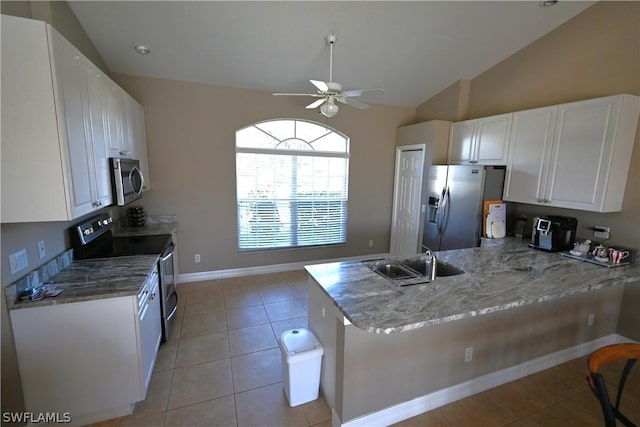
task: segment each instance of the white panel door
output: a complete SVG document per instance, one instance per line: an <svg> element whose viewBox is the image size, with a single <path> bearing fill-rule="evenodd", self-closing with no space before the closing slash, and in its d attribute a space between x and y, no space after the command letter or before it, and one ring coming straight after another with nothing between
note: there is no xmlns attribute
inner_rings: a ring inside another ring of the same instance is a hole
<svg viewBox="0 0 640 427"><path fill-rule="evenodd" d="M420 205L422 189L425 149L424 145L418 146L408 146L398 147L396 151L396 164L393 214L390 251L391 255L415 255L419 249Z"/></svg>

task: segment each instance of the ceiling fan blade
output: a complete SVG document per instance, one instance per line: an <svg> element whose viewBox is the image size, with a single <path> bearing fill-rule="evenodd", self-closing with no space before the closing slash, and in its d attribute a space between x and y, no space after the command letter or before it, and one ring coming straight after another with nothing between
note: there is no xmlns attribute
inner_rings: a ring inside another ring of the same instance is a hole
<svg viewBox="0 0 640 427"><path fill-rule="evenodd" d="M346 104L359 109L365 109L369 108L369 105L359 101L346 97L338 97L337 100L342 103Z"/></svg>
<svg viewBox="0 0 640 427"><path fill-rule="evenodd" d="M296 93L272 93L272 95L277 96L299 96L318 97L322 97L325 95L318 94Z"/></svg>
<svg viewBox="0 0 640 427"><path fill-rule="evenodd" d="M322 98L315 101L305 107L307 109L313 109L321 105L325 102L326 102L326 98Z"/></svg>
<svg viewBox="0 0 640 427"><path fill-rule="evenodd" d="M384 92L384 89L380 88L374 88L372 89L350 90L342 92L342 95L349 97L355 97L360 96L365 92Z"/></svg>
<svg viewBox="0 0 640 427"><path fill-rule="evenodd" d="M308 80L317 88L322 92L325 92L329 90L329 87L326 82L322 81L314 80Z"/></svg>

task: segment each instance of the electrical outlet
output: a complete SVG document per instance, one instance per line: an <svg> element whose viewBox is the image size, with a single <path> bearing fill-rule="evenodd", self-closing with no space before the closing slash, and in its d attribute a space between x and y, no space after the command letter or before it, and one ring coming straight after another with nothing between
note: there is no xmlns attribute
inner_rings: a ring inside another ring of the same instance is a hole
<svg viewBox="0 0 640 427"><path fill-rule="evenodd" d="M594 231L593 236L596 238L609 239L610 237L610 227L602 226L594 226Z"/></svg>
<svg viewBox="0 0 640 427"><path fill-rule="evenodd" d="M38 248L39 258L44 258L46 255L46 251L45 244L44 240L40 240L39 242L38 240Z"/></svg>
<svg viewBox="0 0 640 427"><path fill-rule="evenodd" d="M589 326L593 326L594 322L594 317L595 317L593 313L592 313L588 315L588 319L587 324Z"/></svg>
<svg viewBox="0 0 640 427"><path fill-rule="evenodd" d="M466 349L465 347L465 352L464 359L465 363L470 362L472 361L473 355L473 347L467 347Z"/></svg>
<svg viewBox="0 0 640 427"><path fill-rule="evenodd" d="M24 269L28 266L28 255L26 249L22 249L9 255L9 259L10 269L11 273L13 274Z"/></svg>
<svg viewBox="0 0 640 427"><path fill-rule="evenodd" d="M195 254L194 258L194 262L197 263L199 263L201 261L201 257L200 254Z"/></svg>
<svg viewBox="0 0 640 427"><path fill-rule="evenodd" d="M373 240L369 240L368 245L369 247L373 247L374 240L373 242Z"/></svg>

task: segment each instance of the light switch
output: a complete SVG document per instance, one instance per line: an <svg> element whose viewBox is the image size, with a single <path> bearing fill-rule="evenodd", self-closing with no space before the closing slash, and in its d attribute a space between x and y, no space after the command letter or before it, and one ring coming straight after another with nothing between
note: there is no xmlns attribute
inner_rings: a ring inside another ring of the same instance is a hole
<svg viewBox="0 0 640 427"><path fill-rule="evenodd" d="M39 258L44 258L46 255L46 251L45 244L44 240L40 240L39 242L38 240L38 246Z"/></svg>

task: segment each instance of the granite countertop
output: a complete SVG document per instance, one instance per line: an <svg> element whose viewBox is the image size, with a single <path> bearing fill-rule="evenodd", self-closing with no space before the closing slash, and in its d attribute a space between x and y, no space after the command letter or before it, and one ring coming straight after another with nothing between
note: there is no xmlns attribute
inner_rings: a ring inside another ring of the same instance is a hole
<svg viewBox="0 0 640 427"><path fill-rule="evenodd" d="M132 237L136 236L172 234L177 230L177 220L175 216L153 216L147 218L146 225L137 227L125 225L120 222L114 223L114 226L112 230L115 237Z"/></svg>
<svg viewBox="0 0 640 427"><path fill-rule="evenodd" d="M61 304L108 298L137 295L140 289L151 272L152 268L157 265L159 255L137 255L133 256L99 259L81 260L75 261L66 268L51 277L47 282L59 289L63 289L62 293L55 297L49 297L36 301L13 302L10 298L6 300L9 309L31 308L40 306Z"/></svg>
<svg viewBox="0 0 640 427"><path fill-rule="evenodd" d="M377 333L387 333L400 332L470 317L618 285L633 283L640 284L640 264L608 268L564 257L557 253L548 253L528 248L523 241L513 239L505 241L502 245L437 252L438 259L463 269L465 274L447 277L440 277L430 283L401 287L374 273L361 261L340 262L306 266L307 271L334 302L344 317L354 325L366 331Z"/></svg>

